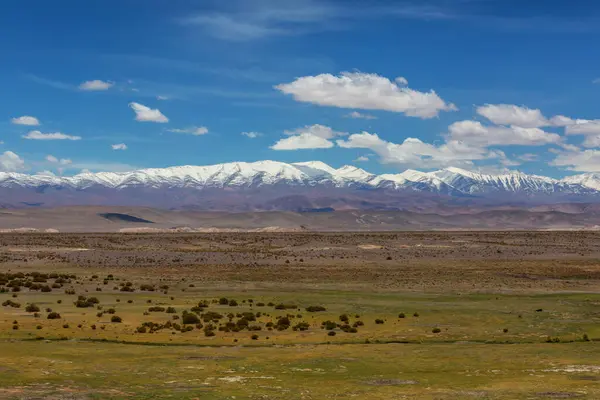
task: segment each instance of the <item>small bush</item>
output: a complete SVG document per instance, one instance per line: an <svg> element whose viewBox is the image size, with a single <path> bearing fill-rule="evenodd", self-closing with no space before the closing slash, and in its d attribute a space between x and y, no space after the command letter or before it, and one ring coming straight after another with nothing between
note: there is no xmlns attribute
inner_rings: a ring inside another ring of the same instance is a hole
<svg viewBox="0 0 600 400"><path fill-rule="evenodd" d="M199 318L196 314L192 313L186 313L182 315L182 323L185 325L193 325L201 323Z"/></svg>
<svg viewBox="0 0 600 400"><path fill-rule="evenodd" d="M40 309L37 305L33 304L30 304L26 306L25 311L28 312L39 312L40 310Z"/></svg>
<svg viewBox="0 0 600 400"><path fill-rule="evenodd" d="M413 315L413 317L419 317L419 313L417 312L416 311Z"/></svg>
<svg viewBox="0 0 600 400"><path fill-rule="evenodd" d="M326 308L322 306L310 306L306 308L307 313L308 312L322 312L326 311Z"/></svg>
<svg viewBox="0 0 600 400"><path fill-rule="evenodd" d="M329 331L328 334L328 336L335 336L336 334L336 332L334 331Z"/></svg>
<svg viewBox="0 0 600 400"><path fill-rule="evenodd" d="M122 318L118 316L114 315L111 318L111 322L114 323L120 323L122 322Z"/></svg>
<svg viewBox="0 0 600 400"><path fill-rule="evenodd" d="M586 342L589 342L590 340L590 339L587 333L583 335L582 340Z"/></svg>
<svg viewBox="0 0 600 400"><path fill-rule="evenodd" d="M403 313L400 313L398 316L399 319L402 319L406 317L407 316Z"/></svg>
<svg viewBox="0 0 600 400"><path fill-rule="evenodd" d="M384 324L385 321L381 319L376 319L375 322L377 324Z"/></svg>
<svg viewBox="0 0 600 400"><path fill-rule="evenodd" d="M257 334L253 334L251 337L252 340L258 340L259 336Z"/></svg>
<svg viewBox="0 0 600 400"><path fill-rule="evenodd" d="M441 329L436 327L437 328L433 328L432 331L432 333L436 334L441 332Z"/></svg>
<svg viewBox="0 0 600 400"><path fill-rule="evenodd" d="M59 313L55 312L50 312L47 317L47 319L60 319L61 317L61 315Z"/></svg>
<svg viewBox="0 0 600 400"><path fill-rule="evenodd" d="M21 306L21 304L13 301L11 300L7 300L2 303L2 306L9 306L15 308L20 308Z"/></svg>

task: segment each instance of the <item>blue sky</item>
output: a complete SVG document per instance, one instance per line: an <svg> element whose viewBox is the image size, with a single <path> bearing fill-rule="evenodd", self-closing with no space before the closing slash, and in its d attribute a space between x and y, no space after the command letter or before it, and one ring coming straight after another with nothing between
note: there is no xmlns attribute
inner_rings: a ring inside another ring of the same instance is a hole
<svg viewBox="0 0 600 400"><path fill-rule="evenodd" d="M581 172L600 172L600 36L600 4L588 1L440 0L436 1L236 0L105 0L99 3L76 0L8 0L0 6L0 116L0 170L31 173L42 171L74 175L82 170L105 171L270 159L287 162L321 160L335 167L352 163L374 173L403 171L408 168L427 170L453 166L492 172L508 169L558 177Z"/></svg>

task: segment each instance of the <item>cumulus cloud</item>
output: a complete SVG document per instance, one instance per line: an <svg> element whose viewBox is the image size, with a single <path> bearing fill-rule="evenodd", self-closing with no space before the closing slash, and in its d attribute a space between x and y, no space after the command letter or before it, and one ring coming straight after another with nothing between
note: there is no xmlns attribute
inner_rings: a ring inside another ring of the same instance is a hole
<svg viewBox="0 0 600 400"><path fill-rule="evenodd" d="M11 151L6 151L0 155L0 171L5 172L14 172L22 170L25 168L25 163L23 159L15 153Z"/></svg>
<svg viewBox="0 0 600 400"><path fill-rule="evenodd" d="M100 80L93 80L89 81L86 81L82 83L78 86L80 90L87 91L104 91L109 89L114 86L113 82L104 81Z"/></svg>
<svg viewBox="0 0 600 400"><path fill-rule="evenodd" d="M403 113L408 116L424 118L432 118L438 115L440 111L449 111L456 110L455 106L442 100L433 90L428 92L420 92L403 86L407 83L404 77L399 85L397 81L391 81L387 78L374 74L358 72L343 72L338 76L327 74L301 77L290 83L274 86L284 94L292 95L296 101L312 103L317 105L368 110L382 110Z"/></svg>
<svg viewBox="0 0 600 400"><path fill-rule="evenodd" d="M257 132L249 131L251 132L241 132L241 135L245 136L252 139L256 138L263 135L261 133Z"/></svg>
<svg viewBox="0 0 600 400"><path fill-rule="evenodd" d="M281 139L274 144L270 148L274 150L290 150L313 149L325 149L333 147L334 143L326 139L313 135L307 133L303 133L303 134L292 136L288 138Z"/></svg>
<svg viewBox="0 0 600 400"><path fill-rule="evenodd" d="M33 126L39 126L40 124L39 120L35 117L31 116L23 116L16 118L12 118L11 121L12 124L20 125Z"/></svg>
<svg viewBox="0 0 600 400"><path fill-rule="evenodd" d="M128 146L127 145L123 143L118 143L120 144L112 144L111 147L114 150L127 150L128 148Z"/></svg>
<svg viewBox="0 0 600 400"><path fill-rule="evenodd" d="M466 120L457 122L450 125L448 135L450 139L462 141L482 146L501 145L517 145L536 146L561 142L561 137L557 134L547 132L538 128L526 128L518 126L485 126L477 121Z"/></svg>
<svg viewBox="0 0 600 400"><path fill-rule="evenodd" d="M570 170L582 172L600 172L600 150L587 149L585 150L575 151L577 150L558 152L558 153L554 160L549 163L554 166L566 168Z"/></svg>
<svg viewBox="0 0 600 400"><path fill-rule="evenodd" d="M366 156L360 156L353 161L355 162L365 162L369 161L369 158Z"/></svg>
<svg viewBox="0 0 600 400"><path fill-rule="evenodd" d="M33 140L70 140L74 141L81 140L81 136L75 136L64 134L59 132L53 133L43 133L38 130L34 130L22 136L24 139Z"/></svg>
<svg viewBox="0 0 600 400"><path fill-rule="evenodd" d="M565 132L569 135L600 135L600 120L589 120L579 119L574 121L566 127Z"/></svg>
<svg viewBox="0 0 600 400"><path fill-rule="evenodd" d="M511 125L526 128L536 128L549 125L551 124L542 113L539 109L530 109L530 108L506 104L488 104L483 106L478 107L476 111L478 114L486 118L495 124L500 125Z"/></svg>
<svg viewBox="0 0 600 400"><path fill-rule="evenodd" d="M207 127L202 126L200 127L193 127L182 129L170 129L166 130L169 132L176 133L190 134L196 136L200 136L209 133L209 131Z"/></svg>
<svg viewBox="0 0 600 400"><path fill-rule="evenodd" d="M473 166L473 160L479 160L499 158L501 154L497 152L491 152L481 147L472 146L466 143L452 140L439 146L426 143L417 138L406 138L402 143L398 144L381 139L378 135L366 132L351 135L345 140L337 140L338 147L347 148L358 148L369 149L379 156L382 163L399 165L404 167L425 168L437 168L451 166Z"/></svg>
<svg viewBox="0 0 600 400"><path fill-rule="evenodd" d="M335 131L330 127L318 124L306 126L292 130L287 130L283 133L291 137L281 139L272 146L270 148L274 150L289 150L312 149L324 149L333 147L334 143L330 139L337 137L346 135L347 133Z"/></svg>
<svg viewBox="0 0 600 400"><path fill-rule="evenodd" d="M357 111L354 111L346 115L347 118L358 119L362 119L371 120L376 119L378 118L374 116L369 114L364 114Z"/></svg>
<svg viewBox="0 0 600 400"><path fill-rule="evenodd" d="M135 119L141 122L145 122L166 123L170 120L157 109L152 109L144 105L134 102L129 103L130 108L132 108L136 115Z"/></svg>

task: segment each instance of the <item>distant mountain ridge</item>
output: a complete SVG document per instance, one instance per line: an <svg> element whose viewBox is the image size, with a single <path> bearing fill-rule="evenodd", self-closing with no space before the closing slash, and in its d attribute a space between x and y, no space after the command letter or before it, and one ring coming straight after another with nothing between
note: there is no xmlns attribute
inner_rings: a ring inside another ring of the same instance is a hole
<svg viewBox="0 0 600 400"><path fill-rule="evenodd" d="M259 161L254 163L236 162L204 166L184 166L116 173L112 172L83 173L70 177L41 174L0 173L0 202L5 208L16 207L75 205L138 205L168 208L191 208L203 210L258 210L343 209L410 209L422 199L424 206L429 202L437 204L467 205L481 202L488 204L525 204L529 205L572 202L600 203L600 174L585 174L556 179L517 172L498 175L483 174L452 167L431 172L408 170L398 174L373 174L354 166L347 165L337 169L319 161L288 163L272 161Z"/></svg>

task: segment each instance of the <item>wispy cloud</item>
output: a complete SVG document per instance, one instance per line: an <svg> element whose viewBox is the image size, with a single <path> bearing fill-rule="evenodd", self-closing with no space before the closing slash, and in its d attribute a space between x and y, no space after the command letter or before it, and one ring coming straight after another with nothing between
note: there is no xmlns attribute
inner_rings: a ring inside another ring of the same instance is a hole
<svg viewBox="0 0 600 400"><path fill-rule="evenodd" d="M128 149L128 146L124 143L120 143L118 144L112 144L111 147L114 150L119 150L123 151Z"/></svg>
<svg viewBox="0 0 600 400"><path fill-rule="evenodd" d="M205 33L219 39L238 42L263 39L271 37L307 34L327 30L349 29L360 22L384 18L409 19L436 22L449 22L466 23L486 29L499 29L505 31L581 33L600 29L599 18L584 16L580 18L566 17L559 14L544 16L538 14L511 16L507 16L497 5L502 2L488 1L431 1L427 2L407 1L394 3L346 1L346 2L306 0L287 1L263 0L230 0L219 7L192 14L179 19L180 24L202 29Z"/></svg>
<svg viewBox="0 0 600 400"><path fill-rule="evenodd" d="M62 90L77 90L77 86L67 83L60 81L45 78L32 74L25 74L24 77L36 83L47 86Z"/></svg>
<svg viewBox="0 0 600 400"><path fill-rule="evenodd" d="M177 133L190 134L196 136L201 136L209 133L209 131L207 127L202 126L200 127L192 127L181 129L169 129L166 131L173 133Z"/></svg>
<svg viewBox="0 0 600 400"><path fill-rule="evenodd" d="M109 89L114 86L114 82L105 81L99 80L92 80L90 81L86 81L82 83L78 86L79 89L85 91L104 91Z"/></svg>
<svg viewBox="0 0 600 400"><path fill-rule="evenodd" d="M34 130L21 137L29 140L67 140L76 141L81 140L81 136L73 136L58 132L52 133L43 133L38 130Z"/></svg>
<svg viewBox="0 0 600 400"><path fill-rule="evenodd" d="M235 0L227 4L226 8L217 9L210 12L199 13L182 18L178 21L183 25L200 27L207 33L217 38L232 41L247 41L265 38L270 36L291 35L325 28L324 21L330 19L337 11L339 7L320 1L311 0L281 1L250 0L246 1Z"/></svg>

